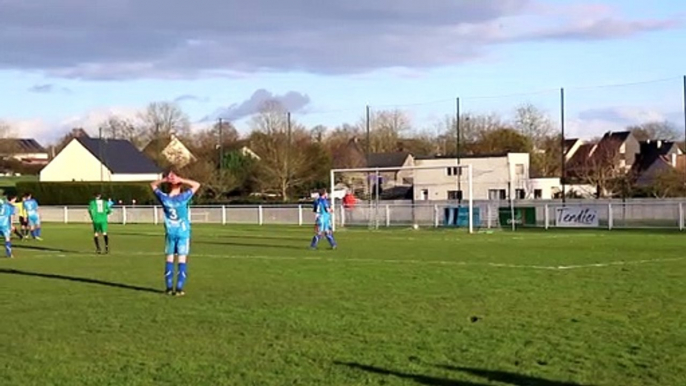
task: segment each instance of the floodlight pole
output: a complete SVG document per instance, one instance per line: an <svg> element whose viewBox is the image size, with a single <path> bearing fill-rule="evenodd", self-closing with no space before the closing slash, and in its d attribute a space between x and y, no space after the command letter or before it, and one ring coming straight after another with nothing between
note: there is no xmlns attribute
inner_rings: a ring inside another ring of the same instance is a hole
<svg viewBox="0 0 686 386"><path fill-rule="evenodd" d="M684 75L683 80L683 104L684 124L684 136L685 134L684 141L684 154L686 154L686 75ZM684 177L686 181L686 170ZM677 162L677 166L678 168L678 164Z"/></svg>
<svg viewBox="0 0 686 386"><path fill-rule="evenodd" d="M565 184L566 176L566 167L565 163L566 159L565 154L565 92L564 88L560 88L560 113L561 141L560 145L561 153L561 175L562 195L562 199L563 207L566 202L566 188Z"/></svg>
<svg viewBox="0 0 686 386"><path fill-rule="evenodd" d="M218 125L219 155L219 175L220 191L223 186L223 167L224 163L223 140L223 119L219 117L218 121ZM221 198L221 191L220 196Z"/></svg>

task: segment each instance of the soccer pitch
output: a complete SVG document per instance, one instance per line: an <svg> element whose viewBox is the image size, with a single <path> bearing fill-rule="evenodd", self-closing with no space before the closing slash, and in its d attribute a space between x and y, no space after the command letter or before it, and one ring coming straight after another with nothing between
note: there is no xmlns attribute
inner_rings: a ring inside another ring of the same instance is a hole
<svg viewBox="0 0 686 386"><path fill-rule="evenodd" d="M194 226L186 297L176 298L163 295L163 227L111 224L111 255L95 255L90 226L44 224L44 241L15 241L15 260L0 259L0 385L474 385L686 385L686 236L676 232L592 231L530 231L472 235L452 230L346 230L336 233L339 249L332 252L323 240L318 251L308 250L313 227Z"/></svg>

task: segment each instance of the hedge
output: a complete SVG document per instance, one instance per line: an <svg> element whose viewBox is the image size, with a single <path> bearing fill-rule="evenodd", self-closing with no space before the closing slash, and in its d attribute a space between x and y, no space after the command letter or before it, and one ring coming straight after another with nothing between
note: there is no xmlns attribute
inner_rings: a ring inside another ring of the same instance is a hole
<svg viewBox="0 0 686 386"><path fill-rule="evenodd" d="M142 205L150 205L156 203L155 197L148 183L110 183L70 182L18 182L16 185L16 190L19 195L27 193L32 193L33 197L42 205L86 205L93 197L95 193L101 193L105 199L112 198L115 202L121 200L126 204L130 204L135 199L137 204Z"/></svg>

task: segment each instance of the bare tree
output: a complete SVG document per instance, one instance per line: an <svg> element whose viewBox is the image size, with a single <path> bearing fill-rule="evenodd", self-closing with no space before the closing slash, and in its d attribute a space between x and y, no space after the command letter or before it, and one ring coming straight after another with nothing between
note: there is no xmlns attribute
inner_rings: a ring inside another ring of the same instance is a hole
<svg viewBox="0 0 686 386"><path fill-rule="evenodd" d="M6 155L15 151L16 149L14 148L15 142L10 140L10 139L15 137L15 132L13 128L10 124L0 120L0 155Z"/></svg>
<svg viewBox="0 0 686 386"><path fill-rule="evenodd" d="M514 128L523 135L529 138L536 149L541 149L543 146L545 141L552 136L555 130L551 119L541 110L531 104L524 104L515 110Z"/></svg>
<svg viewBox="0 0 686 386"><path fill-rule="evenodd" d="M370 117L370 130L369 134L370 140L369 149L371 153L381 153L397 151L397 145L403 134L411 129L411 119L404 111L397 110L383 110L373 112ZM366 141L366 123L366 117L360 121L358 130L365 133L365 143Z"/></svg>
<svg viewBox="0 0 686 386"><path fill-rule="evenodd" d="M678 131L673 123L666 121L655 121L653 122L649 122L638 125L628 127L628 130L640 141L655 140L674 141L679 140L682 136Z"/></svg>
<svg viewBox="0 0 686 386"><path fill-rule="evenodd" d="M620 147L618 141L602 141L595 146L588 156L583 159L578 165L574 165L571 170L581 182L596 187L596 193L597 197L602 197L613 196L627 190L629 185L633 184L630 174L622 164L620 154L617 150Z"/></svg>
<svg viewBox="0 0 686 386"><path fill-rule="evenodd" d="M138 115L141 122L141 126L138 134L143 142L149 142L155 138L168 136L174 134L181 136L186 136L190 134L190 121L187 115L181 109L178 105L168 102L153 102L147 106L146 110Z"/></svg>
<svg viewBox="0 0 686 386"><path fill-rule="evenodd" d="M115 116L111 116L100 124L99 126L103 131L103 137L111 139L122 139L130 141L136 145L140 146L142 145L140 137L137 134L137 127L131 119Z"/></svg>
<svg viewBox="0 0 686 386"><path fill-rule="evenodd" d="M252 130L251 141L255 151L261 158L259 164L262 186L265 190L277 191L285 202L289 199L289 192L296 186L310 181L313 177L312 171L313 165L312 159L308 157L307 149L312 144L310 135L302 126L295 122L290 122L289 130L288 114L280 103L273 100L264 104L258 115L254 116L251 125Z"/></svg>

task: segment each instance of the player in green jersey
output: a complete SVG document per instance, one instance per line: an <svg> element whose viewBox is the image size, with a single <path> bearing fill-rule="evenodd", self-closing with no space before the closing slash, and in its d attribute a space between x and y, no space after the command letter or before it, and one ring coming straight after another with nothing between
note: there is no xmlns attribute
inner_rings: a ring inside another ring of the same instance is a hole
<svg viewBox="0 0 686 386"><path fill-rule="evenodd" d="M111 213L111 208L104 199L103 201L101 194L96 194L89 204L89 214L93 223L94 237L94 241L96 248L96 253L99 254L101 253L99 238L100 234L103 236L105 247L105 253L109 253L109 239L107 231L108 229L108 217Z"/></svg>

